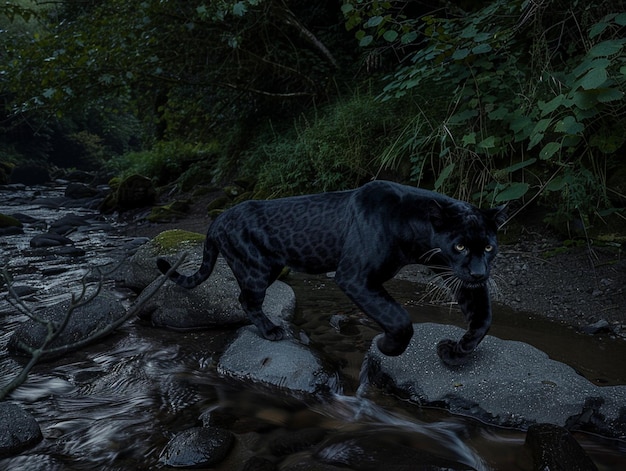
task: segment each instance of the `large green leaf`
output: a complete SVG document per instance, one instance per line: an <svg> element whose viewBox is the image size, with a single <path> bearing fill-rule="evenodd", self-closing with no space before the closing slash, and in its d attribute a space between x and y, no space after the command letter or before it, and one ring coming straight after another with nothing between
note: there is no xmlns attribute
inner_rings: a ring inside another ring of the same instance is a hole
<svg viewBox="0 0 626 471"><path fill-rule="evenodd" d="M518 199L525 195L529 189L530 185L527 183L519 182L515 182L510 184L505 188L496 194L495 198L495 202L500 203Z"/></svg>
<svg viewBox="0 0 626 471"><path fill-rule="evenodd" d="M451 163L444 168L441 173L437 179L435 183L435 190L437 190L441 188L446 179L450 176L454 169L456 164L455 163Z"/></svg>
<svg viewBox="0 0 626 471"><path fill-rule="evenodd" d="M587 90L596 89L605 83L608 77L607 70L604 68L593 68L584 75L580 81L580 85L583 89Z"/></svg>
<svg viewBox="0 0 626 471"><path fill-rule="evenodd" d="M594 57L610 56L616 54L621 51L625 41L623 40L608 40L597 44L590 49L588 53L589 56Z"/></svg>
<svg viewBox="0 0 626 471"><path fill-rule="evenodd" d="M557 142L549 142L541 150L539 155L542 160L546 160L551 158L554 155L561 150L561 143Z"/></svg>

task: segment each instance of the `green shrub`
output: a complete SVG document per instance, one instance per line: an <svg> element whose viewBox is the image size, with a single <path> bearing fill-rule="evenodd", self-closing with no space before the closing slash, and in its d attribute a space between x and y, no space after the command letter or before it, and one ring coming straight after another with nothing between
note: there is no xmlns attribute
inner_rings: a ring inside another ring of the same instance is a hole
<svg viewBox="0 0 626 471"><path fill-rule="evenodd" d="M149 150L130 152L110 160L107 165L121 176L122 178L133 174L142 175L155 180L158 185L164 185L173 181L188 169L193 163L203 162L211 159L217 149L217 144L193 144L180 141L162 141L157 143Z"/></svg>
<svg viewBox="0 0 626 471"><path fill-rule="evenodd" d="M588 2L566 2L551 0L538 4L521 0L496 0L480 4L472 11L434 12L419 18L407 18L395 13L393 3L353 1L343 4L348 26L357 29L356 36L361 44L400 50L411 47L413 51L406 62L384 80L386 84L380 97L383 102L413 98L421 101L422 109L386 157L388 164L409 158L414 178L420 179L431 169L436 177L435 188L486 205L541 196L559 213L558 221L602 213L611 205L606 192L607 171L624 164L619 155L625 144L626 110L626 65L624 61L626 14L621 6L607 0Z"/></svg>
<svg viewBox="0 0 626 471"><path fill-rule="evenodd" d="M324 107L311 116L303 115L286 131L278 133L271 129L258 136L243 156L245 174L258 176L257 191L264 195L279 196L352 188L376 175L380 167L380 156L391 143L393 134L403 127L408 115L399 112L400 103L379 103L370 93L356 93L351 97Z"/></svg>

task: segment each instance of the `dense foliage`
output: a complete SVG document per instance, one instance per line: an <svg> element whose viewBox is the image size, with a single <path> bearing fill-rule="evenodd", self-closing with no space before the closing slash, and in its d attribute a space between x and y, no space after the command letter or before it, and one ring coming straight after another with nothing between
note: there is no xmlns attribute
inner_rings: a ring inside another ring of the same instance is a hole
<svg viewBox="0 0 626 471"><path fill-rule="evenodd" d="M104 163L116 173L146 172L163 185L196 164L211 179L242 173L257 179L260 193L269 196L352 187L391 169L394 177L434 188L485 206L506 201L540 201L550 207L550 221L558 225L576 218L588 223L624 205L626 166L623 160L626 138L626 7L611 1L524 0L393 2L360 0L309 2L298 0L177 0L50 2L23 0L5 3L0 18L2 42L0 74L0 160L38 159L59 165L98 167Z"/></svg>

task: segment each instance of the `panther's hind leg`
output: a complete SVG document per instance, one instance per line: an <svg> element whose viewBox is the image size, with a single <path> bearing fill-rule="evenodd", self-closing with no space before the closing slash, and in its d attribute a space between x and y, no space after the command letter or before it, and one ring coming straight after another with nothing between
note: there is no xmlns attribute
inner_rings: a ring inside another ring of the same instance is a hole
<svg viewBox="0 0 626 471"><path fill-rule="evenodd" d="M254 260L243 256L231 246L221 250L233 272L241 290L239 300L244 311L251 322L257 327L264 338L274 341L282 339L285 334L283 329L272 322L264 312L262 308L267 288L275 281L282 270L282 266L275 266L268 260L261 258Z"/></svg>
<svg viewBox="0 0 626 471"><path fill-rule="evenodd" d="M239 300L250 321L257 327L264 338L274 341L281 340L285 335L284 329L272 322L262 310L262 306L265 296L265 289L261 292L242 288Z"/></svg>
<svg viewBox="0 0 626 471"><path fill-rule="evenodd" d="M468 328L466 332L458 342L450 339L442 340L438 345L437 350L438 354L442 361L448 365L453 366L460 365L466 363L472 353L483 339L487 333L491 325L492 318L491 303L487 285L475 288L462 287L458 292L457 299L462 312L468 322Z"/></svg>

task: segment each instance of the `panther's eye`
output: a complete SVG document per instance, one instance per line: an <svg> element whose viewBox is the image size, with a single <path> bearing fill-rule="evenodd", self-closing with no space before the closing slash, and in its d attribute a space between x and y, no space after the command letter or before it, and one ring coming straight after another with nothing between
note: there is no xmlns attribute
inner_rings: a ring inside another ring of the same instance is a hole
<svg viewBox="0 0 626 471"><path fill-rule="evenodd" d="M465 246L462 244L458 243L454 245L454 249L458 252L463 252L465 250Z"/></svg>
<svg viewBox="0 0 626 471"><path fill-rule="evenodd" d="M484 249L486 253L487 252L491 252L492 251L494 247L492 245L488 244L489 245L486 245Z"/></svg>

